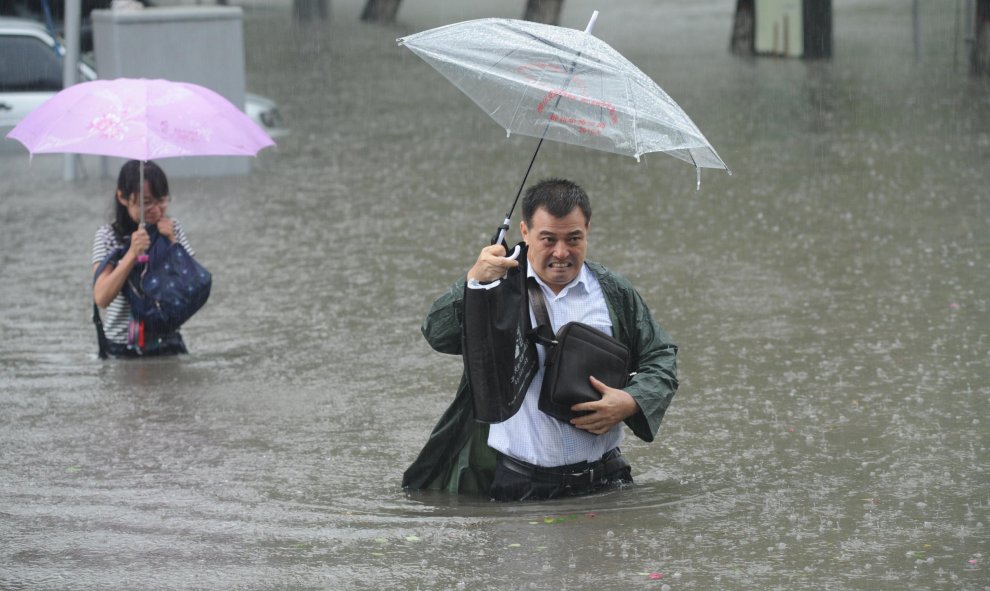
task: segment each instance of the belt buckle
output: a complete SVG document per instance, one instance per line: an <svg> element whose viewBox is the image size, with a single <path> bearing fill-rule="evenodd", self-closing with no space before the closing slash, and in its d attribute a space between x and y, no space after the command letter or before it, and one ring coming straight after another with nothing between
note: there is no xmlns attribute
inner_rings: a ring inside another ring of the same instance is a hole
<svg viewBox="0 0 990 591"><path fill-rule="evenodd" d="M590 468L585 471L568 473L564 475L565 479L573 483L573 485L579 485L581 477L588 473L588 485L594 485L594 475L595 471L594 468Z"/></svg>

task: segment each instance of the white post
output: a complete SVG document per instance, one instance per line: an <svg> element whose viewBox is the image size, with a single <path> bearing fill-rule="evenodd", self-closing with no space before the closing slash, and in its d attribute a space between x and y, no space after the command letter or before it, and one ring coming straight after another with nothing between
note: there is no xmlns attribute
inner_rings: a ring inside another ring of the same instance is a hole
<svg viewBox="0 0 990 591"><path fill-rule="evenodd" d="M64 28L65 34L64 44L65 54L63 58L63 89L78 83L78 69L80 49L81 0L65 0ZM65 154L64 159L64 179L68 181L75 180L76 176L76 154Z"/></svg>

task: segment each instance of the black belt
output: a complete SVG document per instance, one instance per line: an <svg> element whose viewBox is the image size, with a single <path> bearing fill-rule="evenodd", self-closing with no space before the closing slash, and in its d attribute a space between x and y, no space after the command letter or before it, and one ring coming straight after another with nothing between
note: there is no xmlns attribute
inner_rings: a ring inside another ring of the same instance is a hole
<svg viewBox="0 0 990 591"><path fill-rule="evenodd" d="M573 488L591 486L596 482L606 480L609 475L629 465L622 456L618 447L607 452L598 460L591 462L585 462L553 467L544 467L530 464L503 454L498 455L506 468L535 481L554 483Z"/></svg>

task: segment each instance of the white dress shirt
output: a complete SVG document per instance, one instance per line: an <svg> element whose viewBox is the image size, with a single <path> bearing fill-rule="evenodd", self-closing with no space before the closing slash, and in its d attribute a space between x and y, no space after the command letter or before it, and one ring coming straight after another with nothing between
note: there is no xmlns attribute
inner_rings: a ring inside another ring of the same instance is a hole
<svg viewBox="0 0 990 591"><path fill-rule="evenodd" d="M621 422L604 434L596 435L556 419L539 410L538 404L544 373L545 348L537 343L539 369L528 389L521 407L518 412L506 421L491 425L488 442L489 446L509 456L535 465L550 467L597 460L606 452L618 446L624 437ZM529 267L527 276L534 277L543 291L552 328L555 333L565 324L572 321L581 321L611 336L612 324L598 278L584 264L577 277L556 295ZM535 314L530 310L531 325L536 326Z"/></svg>

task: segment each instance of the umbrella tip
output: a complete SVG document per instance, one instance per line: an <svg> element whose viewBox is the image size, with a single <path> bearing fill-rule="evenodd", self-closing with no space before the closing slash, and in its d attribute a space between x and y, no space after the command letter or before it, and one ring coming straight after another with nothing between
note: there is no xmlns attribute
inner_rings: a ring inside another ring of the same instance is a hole
<svg viewBox="0 0 990 591"><path fill-rule="evenodd" d="M586 34L591 34L593 30L599 14L599 10L594 10L585 31Z"/></svg>

